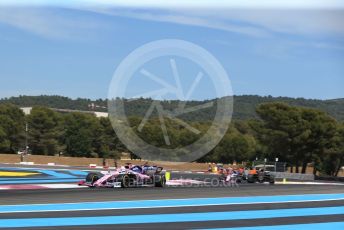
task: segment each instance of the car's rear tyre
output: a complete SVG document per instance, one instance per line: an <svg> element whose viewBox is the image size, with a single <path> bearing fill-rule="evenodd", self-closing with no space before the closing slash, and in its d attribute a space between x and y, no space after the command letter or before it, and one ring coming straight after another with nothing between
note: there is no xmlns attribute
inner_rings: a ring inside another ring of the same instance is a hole
<svg viewBox="0 0 344 230"><path fill-rule="evenodd" d="M154 183L155 187L164 187L166 184L166 179L164 175L155 175L154 178Z"/></svg>
<svg viewBox="0 0 344 230"><path fill-rule="evenodd" d="M247 182L250 183L255 183L256 181L255 175L251 174L253 175L249 174L247 178Z"/></svg>
<svg viewBox="0 0 344 230"><path fill-rule="evenodd" d="M130 177L127 175L123 175L120 180L121 184L122 189L123 188L127 188L130 187Z"/></svg>

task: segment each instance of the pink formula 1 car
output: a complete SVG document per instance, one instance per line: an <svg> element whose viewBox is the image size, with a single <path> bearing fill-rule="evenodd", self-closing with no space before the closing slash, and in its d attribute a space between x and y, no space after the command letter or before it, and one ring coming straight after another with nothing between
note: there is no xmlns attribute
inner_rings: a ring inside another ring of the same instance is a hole
<svg viewBox="0 0 344 230"><path fill-rule="evenodd" d="M147 186L164 187L166 183L166 179L164 174L162 171L163 167L149 166L131 166L133 167L126 166L126 167L114 171L106 172L90 172L86 177L86 181L82 184L91 187L106 187L111 188L120 187L125 188L132 187Z"/></svg>

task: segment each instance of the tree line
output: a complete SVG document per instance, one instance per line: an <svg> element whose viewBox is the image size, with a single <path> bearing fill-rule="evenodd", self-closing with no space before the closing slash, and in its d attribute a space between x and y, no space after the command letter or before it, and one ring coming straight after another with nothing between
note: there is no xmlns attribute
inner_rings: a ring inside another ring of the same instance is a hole
<svg viewBox="0 0 344 230"><path fill-rule="evenodd" d="M25 131L26 123L28 126L28 139L29 149L32 154L43 155L54 155L62 153L66 156L79 157L118 157L121 150L125 151L122 147L110 123L109 119L105 118L97 118L91 114L75 113L65 113L67 114L58 113L45 107L33 107L30 115L25 115L19 107L9 104L4 104L0 106L0 152L5 153L13 153L25 149Z"/></svg>
<svg viewBox="0 0 344 230"><path fill-rule="evenodd" d="M344 121L344 99L326 100L319 100L299 98L279 97L251 95L243 95L239 96L234 96L234 106L233 119L238 120L259 119L259 116L256 111L257 106L263 103L282 102L286 103L292 106L303 106L318 109L325 111L339 121ZM10 103L21 107L42 106L53 108L79 110L92 110L102 112L107 112L107 100L103 99L93 100L81 98L73 99L61 96L52 96L43 95L39 96L23 96L6 98L0 99L0 104ZM128 116L143 116L151 104L152 100L144 98L132 101L125 101ZM197 113L186 114L183 118L189 121L207 121L212 120L214 113L215 115L216 106L212 106ZM176 108L180 101L176 100L170 101L162 101L164 108ZM204 101L189 101L190 106L204 104L213 100L206 100Z"/></svg>
<svg viewBox="0 0 344 230"><path fill-rule="evenodd" d="M313 164L315 173L319 172L327 175L336 176L344 162L344 124L336 120L323 111L315 109L290 105L278 102L261 103L256 109L258 119L235 120L231 123L225 135L216 147L198 161L203 162L219 162L226 163L251 161L257 158L279 159L281 161L287 162L293 172L305 173L307 165ZM28 123L28 130L27 137L31 154L50 155L55 155L62 152L64 156L118 158L122 152L130 152L121 142L114 131L108 118L97 118L91 114L77 113L59 113L42 106L33 107L30 115L25 115L20 108L12 104L0 104L0 153L14 153L25 148L25 127ZM172 121L166 121L167 130L172 143L167 147L164 140L159 119L154 117L148 120L143 129L139 133L137 128L142 120L142 116L129 116L129 123L141 138L148 143L159 147L178 148L192 143L205 133L211 125L211 121L192 121L191 125L201 131L200 135L193 133Z"/></svg>

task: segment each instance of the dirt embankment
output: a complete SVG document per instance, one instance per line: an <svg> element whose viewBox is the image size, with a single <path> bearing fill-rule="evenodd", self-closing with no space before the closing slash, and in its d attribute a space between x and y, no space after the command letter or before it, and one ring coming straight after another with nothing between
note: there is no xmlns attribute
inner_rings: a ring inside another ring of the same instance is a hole
<svg viewBox="0 0 344 230"><path fill-rule="evenodd" d="M103 165L103 158L92 158L70 157L47 156L37 155L30 155L25 157L25 161L29 162L33 162L36 164L43 164L54 163L57 165L82 166L86 166L87 167L91 164L96 164L98 167ZM208 171L208 164L204 163L180 163L166 162L152 161L148 161L148 164L152 165L156 165L164 167L164 169L169 170L192 171ZM20 155L16 154L0 154L0 163L20 163ZM147 161L135 160L129 160L117 160L117 165L120 166L124 165L129 162L133 164L142 165ZM112 159L106 159L106 166L114 166L116 162ZM313 171L313 167L307 167L307 173L311 174ZM344 177L344 170L341 170L338 176ZM227 167L230 165L225 165L223 166ZM289 172L289 169L286 171ZM300 170L301 173L301 167Z"/></svg>

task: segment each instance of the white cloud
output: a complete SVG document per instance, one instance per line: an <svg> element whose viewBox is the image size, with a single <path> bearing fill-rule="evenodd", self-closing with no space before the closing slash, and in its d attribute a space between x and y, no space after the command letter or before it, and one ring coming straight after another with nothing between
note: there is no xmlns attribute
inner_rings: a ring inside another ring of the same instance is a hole
<svg viewBox="0 0 344 230"><path fill-rule="evenodd" d="M103 7L82 8L99 13L133 18L137 19L180 24L184 25L199 26L216 29L258 37L266 36L273 33L279 33L286 34L325 37L337 37L335 36L344 37L344 9L328 10L315 10L295 9L291 10L275 9L208 9L166 9L164 10L158 9Z"/></svg>
<svg viewBox="0 0 344 230"><path fill-rule="evenodd" d="M203 17L202 14L198 15L195 15L170 11L151 11L144 10L136 11L125 9L115 10L117 9L90 9L93 11L100 13L116 16L126 17L144 20L173 23L185 25L205 27L227 31L257 37L263 37L268 35L264 29L258 28L254 26L244 25L236 25L235 23L227 22L220 20L216 18Z"/></svg>
<svg viewBox="0 0 344 230"><path fill-rule="evenodd" d="M69 5L63 1L54 2L58 5L64 3L69 9L90 11L108 15L125 17L143 20L172 23L184 25L203 27L215 29L257 37L276 36L285 34L305 36L313 42L323 42L322 39L327 43L331 43L331 40L336 40L337 44L332 44L322 47L336 47L344 36L344 10L293 10L241 9L223 8L225 9L187 9L183 8L165 9L154 9L113 7L117 4L107 4L103 3L96 7L89 3L94 1L88 1L84 4L79 5L73 4ZM58 15L53 11L43 10L39 8L20 8L4 7L0 9L0 22L8 24L34 33L46 37L60 38L83 37L87 37L87 33L88 29L93 29L97 27L103 27L105 23L97 22L95 17L91 20L85 17L79 18L72 14L68 17ZM315 41L318 37L320 41Z"/></svg>
<svg viewBox="0 0 344 230"><path fill-rule="evenodd" d="M201 14L205 16L218 18L224 20L236 20L262 27L274 32L309 35L344 35L344 10L226 10L220 11L194 12L196 15Z"/></svg>
<svg viewBox="0 0 344 230"><path fill-rule="evenodd" d="M177 8L190 8L217 9L230 8L253 9L279 9L283 8L294 9L333 9L344 8L344 2L340 0L263 0L188 0L176 0L172 1L160 0L72 0L74 1L66 0L49 0L51 1L43 0L1 0L0 5L28 6L44 6L81 7L95 7L99 6L116 7L137 7L166 9Z"/></svg>
<svg viewBox="0 0 344 230"><path fill-rule="evenodd" d="M100 27L102 24L83 18L67 17L53 12L47 9L25 8L9 7L5 7L0 9L0 23L5 24L30 32L44 37L58 39L84 39L86 35L89 35L88 30Z"/></svg>

